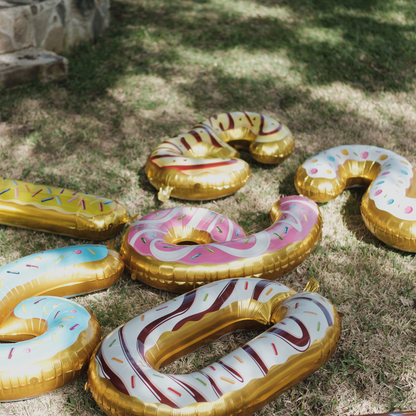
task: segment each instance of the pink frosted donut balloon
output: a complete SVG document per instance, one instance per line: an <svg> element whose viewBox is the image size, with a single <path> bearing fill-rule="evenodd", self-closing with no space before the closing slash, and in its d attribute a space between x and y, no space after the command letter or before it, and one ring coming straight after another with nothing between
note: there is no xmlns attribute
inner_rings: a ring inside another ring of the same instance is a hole
<svg viewBox="0 0 416 416"><path fill-rule="evenodd" d="M273 224L270 228L247 237L241 227L226 217L203 208L189 207L179 207L151 213L137 221L130 227L123 239L121 253L127 267L132 273L133 279L138 279L154 287L175 292L184 292L213 281L235 277L260 277L268 279L275 279L293 269L308 256L317 243L321 235L322 221L319 209L315 203L307 198L298 196L291 196L280 199L273 207L270 214Z"/></svg>
<svg viewBox="0 0 416 416"><path fill-rule="evenodd" d="M319 202L326 202L337 197L346 187L370 185L362 200L361 211L363 219L367 227L375 236L388 245L405 251L416 252L416 188L415 171L407 160L393 152L379 147L358 145L348 145L333 148L322 152L306 160L298 169L295 180L295 185L299 193Z"/></svg>
<svg viewBox="0 0 416 416"><path fill-rule="evenodd" d="M314 292L306 291L298 294L286 286L265 280L241 278L225 280L201 287L144 313L116 329L104 339L90 362L88 382L96 402L107 415L130 416L215 416L250 415L315 371L328 361L335 350L340 336L341 328L337 311L330 301ZM211 365L190 374L166 374L158 371L160 367L191 351L225 334L239 329L260 328L271 324L275 324L257 337Z"/></svg>

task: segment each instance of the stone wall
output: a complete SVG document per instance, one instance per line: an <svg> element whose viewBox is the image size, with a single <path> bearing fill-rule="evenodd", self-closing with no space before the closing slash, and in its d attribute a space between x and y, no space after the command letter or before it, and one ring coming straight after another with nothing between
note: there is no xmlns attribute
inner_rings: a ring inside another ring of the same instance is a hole
<svg viewBox="0 0 416 416"><path fill-rule="evenodd" d="M2 0L0 6L0 55L32 47L57 52L67 52L75 45L82 41L94 40L109 24L109 0L50 0L22 5L21 2L30 2L23 0Z"/></svg>

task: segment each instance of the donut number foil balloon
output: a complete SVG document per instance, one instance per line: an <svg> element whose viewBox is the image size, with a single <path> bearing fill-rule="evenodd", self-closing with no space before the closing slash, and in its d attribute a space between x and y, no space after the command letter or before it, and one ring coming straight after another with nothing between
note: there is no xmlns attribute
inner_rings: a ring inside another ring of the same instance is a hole
<svg viewBox="0 0 416 416"><path fill-rule="evenodd" d="M336 147L320 153L308 159L299 167L295 179L295 185L299 193L319 202L326 202L337 197L346 187L370 185L362 200L361 211L364 222L370 231L379 239L388 245L404 251L416 252L416 188L415 171L407 160L393 152L379 147L356 145Z"/></svg>
<svg viewBox="0 0 416 416"><path fill-rule="evenodd" d="M278 283L257 279L227 279L205 286L181 296L139 316L110 333L101 343L90 362L88 382L95 400L107 415L149 415L226 416L235 414L250 415L318 369L330 359L339 340L341 328L337 311L328 300L311 291L298 294L289 288ZM172 375L159 372L159 368L229 332L241 329L260 328L270 324L274 325L247 344L201 370L190 374Z"/></svg>
<svg viewBox="0 0 416 416"><path fill-rule="evenodd" d="M171 196L181 199L192 200L205 200L227 196L239 190L247 181L250 175L249 165L244 161L238 158L239 154L235 148L248 148L254 159L262 163L279 163L288 157L294 150L294 142L292 134L288 128L280 122L258 113L242 112L234 112L216 115L198 124L189 132L166 140L154 149L148 159L145 170L150 182L159 192L158 196L160 201L165 201Z"/></svg>
<svg viewBox="0 0 416 416"><path fill-rule="evenodd" d="M91 354L101 337L100 327L95 317L84 308L77 304L59 297L51 297L46 295L65 296L72 296L109 287L122 275L124 265L116 251L108 250L105 246L83 245L57 249L35 254L18 260L0 268L0 341L17 342L13 344L0 344L0 401L17 400L36 396L56 389L74 380L87 365Z"/></svg>
<svg viewBox="0 0 416 416"><path fill-rule="evenodd" d="M270 214L273 225L267 229L248 237L240 226L224 216L203 208L189 207L179 207L160 211L147 215L136 222L129 228L122 241L121 254L134 279L138 279L154 287L175 292L185 292L199 286L218 280L235 277L261 277L273 280L295 268L309 255L321 237L322 221L319 209L314 202L304 197L292 196L283 198L273 206Z"/></svg>
<svg viewBox="0 0 416 416"><path fill-rule="evenodd" d="M124 207L116 201L109 199L72 190L43 185L36 185L32 183L13 180L14 179L0 178L0 224L8 225L48 232L79 238L94 240L102 240L113 237L120 232L126 223L130 221Z"/></svg>

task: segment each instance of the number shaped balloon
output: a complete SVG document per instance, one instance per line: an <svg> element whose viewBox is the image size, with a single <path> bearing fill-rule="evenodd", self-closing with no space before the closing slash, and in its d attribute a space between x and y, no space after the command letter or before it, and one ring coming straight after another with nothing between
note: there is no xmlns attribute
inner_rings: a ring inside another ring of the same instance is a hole
<svg viewBox="0 0 416 416"><path fill-rule="evenodd" d="M177 292L185 292L194 288L220 279L249 276L274 279L292 270L309 256L321 237L322 220L318 205L307 198L298 196L283 197L273 206L270 215L273 223L269 228L253 235L247 236L241 227L225 216L203 208L191 207L180 207L164 210L149 214L133 224L123 238L121 253L128 269L132 272L132 277L157 288ZM198 245L179 245L194 243Z"/></svg>
<svg viewBox="0 0 416 416"><path fill-rule="evenodd" d="M91 359L88 384L97 403L107 415L137 416L142 415L187 415L226 416L239 413L249 415L318 369L331 357L339 340L341 328L337 311L327 299L309 291L298 294L284 285L266 280L241 278L224 280L201 287L148 311L116 329L103 340ZM192 374L174 375L159 372L160 367L193 350L225 334L238 329L258 328L271 323L275 324L259 336L216 362Z"/></svg>
<svg viewBox="0 0 416 416"><path fill-rule="evenodd" d="M124 265L118 253L104 246L90 245L82 245L56 249L34 254L20 259L0 268L0 341L13 341L18 343L0 345L0 401L16 400L37 396L63 386L77 377L87 364L90 356L101 337L101 331L96 318L84 308L77 304L59 297L51 297L47 295L70 296L95 291L111 286L122 274Z"/></svg>
<svg viewBox="0 0 416 416"><path fill-rule="evenodd" d="M0 224L8 225L65 235L73 237L94 240L104 240L117 235L130 220L124 207L117 201L94 195L62 188L58 188L46 185L38 185L6 178L0 178Z"/></svg>
<svg viewBox="0 0 416 416"><path fill-rule="evenodd" d="M415 171L407 160L393 152L379 147L358 145L347 145L332 148L319 153L305 161L298 169L295 179L295 186L300 194L308 197L317 202L326 202L337 197L346 187L370 185L362 200L361 211L363 219L368 229L379 239L388 245L405 251L416 252L416 188Z"/></svg>
<svg viewBox="0 0 416 416"><path fill-rule="evenodd" d="M165 140L153 150L148 159L145 170L150 182L159 191L158 198L163 202L171 196L181 199L192 200L205 200L227 196L239 190L247 181L250 175L250 167L246 162L238 158L239 153L233 146L237 148L248 148L254 159L262 163L279 163L288 157L294 150L294 142L292 134L288 128L278 121L261 114L248 112L235 112L215 115L193 127L190 132Z"/></svg>

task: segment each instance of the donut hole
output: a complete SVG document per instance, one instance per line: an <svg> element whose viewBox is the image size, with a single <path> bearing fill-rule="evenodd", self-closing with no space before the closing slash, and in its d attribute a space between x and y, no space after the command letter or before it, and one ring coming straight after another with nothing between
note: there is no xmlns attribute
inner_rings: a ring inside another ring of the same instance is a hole
<svg viewBox="0 0 416 416"><path fill-rule="evenodd" d="M186 241L181 241L174 244L184 246L195 245L199 245L199 243L194 241L184 240Z"/></svg>
<svg viewBox="0 0 416 416"><path fill-rule="evenodd" d="M251 129L247 127L240 127L230 130L223 131L219 134L219 138L231 146L237 148L248 149L251 143L257 139L257 135L251 131Z"/></svg>
<svg viewBox="0 0 416 416"><path fill-rule="evenodd" d="M167 243L177 245L200 245L213 243L215 242L209 232L197 229L189 226L183 227L174 227L170 229L166 235L165 233L164 239Z"/></svg>
<svg viewBox="0 0 416 416"><path fill-rule="evenodd" d="M218 148L209 143L204 142L200 142L193 145L191 149L187 150L183 155L183 158L209 159L210 158L228 158L237 156L237 152L233 150L235 149L230 149L226 147L222 147Z"/></svg>
<svg viewBox="0 0 416 416"><path fill-rule="evenodd" d="M0 342L9 342L11 343L24 341L29 340L44 334L48 329L48 324L46 320L42 319L24 320L15 316L13 312L2 322L0 332Z"/></svg>
<svg viewBox="0 0 416 416"><path fill-rule="evenodd" d="M377 162L369 161L363 161L347 160L343 165L339 167L339 175L342 179L346 181L346 187L350 187L359 186L368 187L372 182L379 174L381 169L381 165Z"/></svg>

